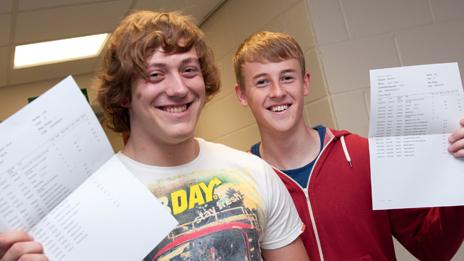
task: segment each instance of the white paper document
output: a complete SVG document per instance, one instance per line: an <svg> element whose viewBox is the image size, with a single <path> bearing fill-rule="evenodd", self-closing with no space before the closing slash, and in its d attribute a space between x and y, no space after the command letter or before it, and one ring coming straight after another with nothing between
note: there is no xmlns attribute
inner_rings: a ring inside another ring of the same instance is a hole
<svg viewBox="0 0 464 261"><path fill-rule="evenodd" d="M373 209L390 209L464 205L464 160L455 158L448 152L448 136L459 127L459 120L464 114L464 97L461 80L457 63L446 63L371 70L370 74L371 88L371 106L369 132L369 143L372 187Z"/></svg>
<svg viewBox="0 0 464 261"><path fill-rule="evenodd" d="M0 124L0 232L8 230L19 229L27 231L38 241L44 245L45 252L51 261L66 260L141 260L174 228L177 222L145 186L136 179L114 155L113 151L95 115L74 81L69 77Z"/></svg>

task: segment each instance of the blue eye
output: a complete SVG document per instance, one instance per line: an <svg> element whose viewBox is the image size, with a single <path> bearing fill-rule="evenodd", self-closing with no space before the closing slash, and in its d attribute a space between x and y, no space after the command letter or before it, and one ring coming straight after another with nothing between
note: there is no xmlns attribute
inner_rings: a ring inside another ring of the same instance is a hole
<svg viewBox="0 0 464 261"><path fill-rule="evenodd" d="M151 71L153 72L149 72L148 77L149 81L154 82L158 82L162 80L164 76L164 74L160 71Z"/></svg>
<svg viewBox="0 0 464 261"><path fill-rule="evenodd" d="M196 66L188 66L184 68L182 72L183 75L188 78L192 78L198 75L200 71L200 68Z"/></svg>
<svg viewBox="0 0 464 261"><path fill-rule="evenodd" d="M259 79L261 80L257 80L255 83L255 86L260 87L266 87L269 83L270 82L266 79Z"/></svg>
<svg viewBox="0 0 464 261"><path fill-rule="evenodd" d="M287 83L292 82L295 78L291 75L284 75L283 77L282 75L281 81Z"/></svg>

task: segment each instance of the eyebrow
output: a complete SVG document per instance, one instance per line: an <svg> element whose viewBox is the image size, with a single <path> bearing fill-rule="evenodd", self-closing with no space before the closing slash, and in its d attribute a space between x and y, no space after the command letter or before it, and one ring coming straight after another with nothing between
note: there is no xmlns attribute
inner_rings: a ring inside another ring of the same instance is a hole
<svg viewBox="0 0 464 261"><path fill-rule="evenodd" d="M285 70L284 70L280 72L279 73L279 74L292 73L297 73L297 70L293 69L287 69ZM268 75L268 73L261 73L256 75L255 75L251 78L254 79L255 79Z"/></svg>
<svg viewBox="0 0 464 261"><path fill-rule="evenodd" d="M181 61L181 65L184 65L192 63L197 63L195 64L200 65L199 58L195 57L190 57L188 58L187 58Z"/></svg>
<svg viewBox="0 0 464 261"><path fill-rule="evenodd" d="M268 75L267 73L261 73L256 75L255 75L251 78L254 79L255 79Z"/></svg>
<svg viewBox="0 0 464 261"><path fill-rule="evenodd" d="M288 69L286 70L282 70L284 71L280 72L280 74L289 73L297 73L297 70L293 69Z"/></svg>
<svg viewBox="0 0 464 261"><path fill-rule="evenodd" d="M193 57L189 57L184 59L183 59L180 64L182 66L187 65L185 64L195 63L198 65L200 65L199 58ZM164 69L168 68L167 64L163 63L158 63L154 62L156 63L152 63L147 66L147 69L154 68L159 68Z"/></svg>

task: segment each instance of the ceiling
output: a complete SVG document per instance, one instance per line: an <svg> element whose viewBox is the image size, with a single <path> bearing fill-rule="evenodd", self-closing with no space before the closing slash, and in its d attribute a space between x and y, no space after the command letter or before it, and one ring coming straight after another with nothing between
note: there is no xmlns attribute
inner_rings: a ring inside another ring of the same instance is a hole
<svg viewBox="0 0 464 261"><path fill-rule="evenodd" d="M0 87L11 86L58 78L71 74L75 75L93 72L98 64L98 58L93 58L21 69L13 70L14 45L23 44L109 32L113 30L119 21L132 10L148 9L169 11L174 10L180 10L187 14L192 15L199 25L213 12L217 9L224 0L0 0Z"/></svg>

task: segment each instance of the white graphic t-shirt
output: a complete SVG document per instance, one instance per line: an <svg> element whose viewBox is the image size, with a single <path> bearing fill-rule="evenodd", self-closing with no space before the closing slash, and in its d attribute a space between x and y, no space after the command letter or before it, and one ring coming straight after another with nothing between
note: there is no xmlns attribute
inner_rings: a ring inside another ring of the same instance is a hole
<svg viewBox="0 0 464 261"><path fill-rule="evenodd" d="M198 138L200 152L196 159L184 165L173 167L161 167L143 164L129 158L121 153L117 153L120 159L150 190L163 204L180 223L167 237L146 256L145 260L261 260L261 249L274 249L288 245L301 234L303 227L289 194L271 167L262 160L250 154L236 150L220 144L208 142ZM156 222L155 216L152 222Z"/></svg>

